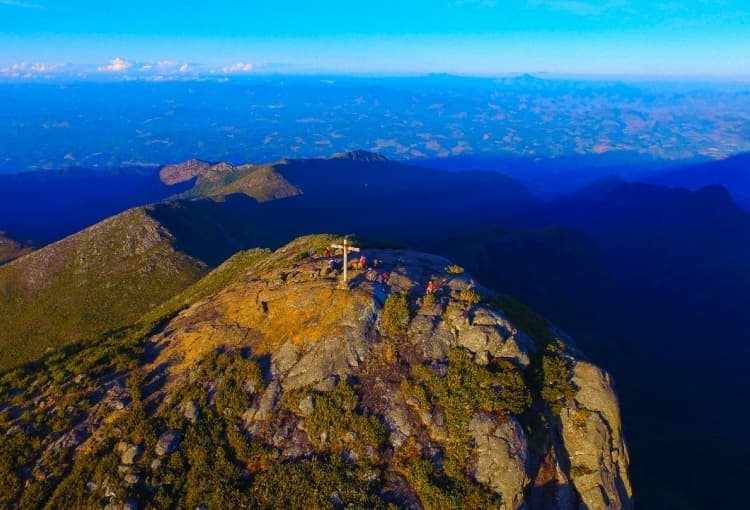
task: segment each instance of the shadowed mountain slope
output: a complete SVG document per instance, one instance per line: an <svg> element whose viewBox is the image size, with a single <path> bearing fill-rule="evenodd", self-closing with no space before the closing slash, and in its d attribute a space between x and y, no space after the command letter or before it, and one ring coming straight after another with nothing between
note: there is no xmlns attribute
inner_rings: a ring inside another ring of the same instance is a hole
<svg viewBox="0 0 750 510"><path fill-rule="evenodd" d="M0 337L1 366L6 367L33 359L46 351L81 339L97 337L107 331L127 325L204 274L207 268L203 262L178 251L174 246L175 237L142 209L134 209L106 220L81 232L19 258L0 268L0 315L3 319Z"/></svg>
<svg viewBox="0 0 750 510"><path fill-rule="evenodd" d="M632 474L639 503L649 508L682 508L731 507L737 494L718 494L713 488L728 476L749 476L746 462L750 413L736 399L750 390L744 372L750 357L746 327L747 304L750 300L750 215L737 206L724 188L714 185L694 192L647 184L627 183L609 178L549 204L521 226L478 230L443 242L441 252L467 266L484 283L519 297L569 331L591 356L605 364L617 378L622 397L624 417L636 463ZM710 473L694 468L698 465L716 466ZM683 491L687 483L692 489L689 494Z"/></svg>

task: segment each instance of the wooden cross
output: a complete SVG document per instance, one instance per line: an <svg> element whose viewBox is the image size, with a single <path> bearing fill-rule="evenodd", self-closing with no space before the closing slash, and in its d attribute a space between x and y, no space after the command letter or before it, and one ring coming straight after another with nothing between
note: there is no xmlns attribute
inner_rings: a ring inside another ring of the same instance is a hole
<svg viewBox="0 0 750 510"><path fill-rule="evenodd" d="M360 248L348 244L348 239L349 238L345 237L342 245L336 244L332 244L331 248L343 250L343 284L347 286L348 276L348 252L359 252Z"/></svg>

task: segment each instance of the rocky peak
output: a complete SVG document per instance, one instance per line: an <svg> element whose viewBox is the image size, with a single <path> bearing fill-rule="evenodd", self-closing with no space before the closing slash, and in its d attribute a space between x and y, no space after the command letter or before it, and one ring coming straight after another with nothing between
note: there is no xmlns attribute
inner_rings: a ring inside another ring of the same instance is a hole
<svg viewBox="0 0 750 510"><path fill-rule="evenodd" d="M355 150L336 154L330 159L344 159L356 161L367 162L383 162L388 161L388 158L380 154L364 150Z"/></svg>
<svg viewBox="0 0 750 510"><path fill-rule="evenodd" d="M88 387L93 393L80 401L96 403L53 444L74 451L70 480L60 486L48 504L59 506L79 496L98 503L132 501L144 508L156 503L195 508L223 506L268 508L345 507L385 508L387 503L406 508L632 508L627 451L621 431L617 401L610 377L599 368L578 358L545 321L516 303L503 300L474 281L470 275L444 258L414 251L365 248L350 259L349 285L341 285L342 256L325 251L337 237L313 236L298 239L275 252L254 252L243 266L235 256L166 309L183 310L169 314L138 341L134 357L128 373L98 369L64 387ZM44 398L45 386L34 392L35 406L44 416L53 414L54 398ZM85 362L110 359L82 351ZM118 353L126 352L127 341L117 337ZM97 462L117 469L96 470Z"/></svg>
<svg viewBox="0 0 750 510"><path fill-rule="evenodd" d="M370 269L351 269L349 289L342 289L338 270L331 271L323 250L329 240L315 238L312 258L306 256L309 239L289 245L220 292L177 315L151 343L156 356L150 369L160 369L156 383L165 394L152 396L157 402L194 378L195 364L221 350L247 349L254 357L267 360L266 388L242 414L243 427L251 435L276 446L282 459L295 459L333 448L359 466L364 456L382 454L362 450L345 436L357 437L363 431L324 429L325 438L310 436L317 403L344 385L355 387L362 412L384 424L385 440L379 447L396 457L408 449L415 458L429 459L436 455L457 464L440 475L483 487L489 500L496 496L505 508L521 508L534 500L536 508L631 508L627 450L622 436L617 399L607 372L573 356L574 348L555 355L561 366L567 366L574 394L561 401L557 412L544 411L538 416L547 426L532 425L528 414L545 400L533 396L533 379L550 350L529 335L498 306L490 306L492 293L444 258L412 251L369 249L362 252ZM414 473L391 458L383 468L392 477L383 490L395 492L402 501L420 500L427 509L425 487L419 487ZM511 384L512 374L519 376L518 392L474 395L474 384ZM406 312L401 328L393 330L394 303L402 297ZM467 392L466 403L452 401L451 392ZM451 387L451 377L465 377L468 386ZM465 441L466 455L454 452L455 441ZM307 437L288 433L289 427L307 431ZM426 290L431 280L435 290L431 295ZM281 415L292 422L280 425ZM406 481L407 490L394 480ZM547 492L533 490L543 484ZM334 267L342 258L334 255ZM482 404L483 398L498 400Z"/></svg>
<svg viewBox="0 0 750 510"><path fill-rule="evenodd" d="M168 185L173 185L187 181L202 174L213 165L211 163L197 159L190 159L190 160L180 163L165 166L160 170L159 175L162 182Z"/></svg>

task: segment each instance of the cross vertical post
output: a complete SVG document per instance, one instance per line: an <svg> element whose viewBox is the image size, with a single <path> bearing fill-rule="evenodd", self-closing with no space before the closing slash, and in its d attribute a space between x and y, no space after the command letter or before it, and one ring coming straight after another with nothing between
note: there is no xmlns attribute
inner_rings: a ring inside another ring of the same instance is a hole
<svg viewBox="0 0 750 510"><path fill-rule="evenodd" d="M331 247L335 249L341 249L343 252L343 280L342 284L348 288L348 256L349 252L360 252L360 248L350 245L348 241L348 237L344 237L343 244L332 244Z"/></svg>
<svg viewBox="0 0 750 510"><path fill-rule="evenodd" d="M343 249L343 259L344 283L346 284L348 281L348 249L347 251L348 245L348 238L345 237L343 243L344 248Z"/></svg>

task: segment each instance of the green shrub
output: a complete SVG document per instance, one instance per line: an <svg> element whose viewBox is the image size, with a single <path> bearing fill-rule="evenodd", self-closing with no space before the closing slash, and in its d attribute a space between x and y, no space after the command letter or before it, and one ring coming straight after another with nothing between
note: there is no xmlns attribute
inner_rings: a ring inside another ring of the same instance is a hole
<svg viewBox="0 0 750 510"><path fill-rule="evenodd" d="M387 298L383 307L381 320L384 332L388 335L392 336L405 333L408 329L410 317L408 298L408 293L402 292L397 294L390 294Z"/></svg>
<svg viewBox="0 0 750 510"><path fill-rule="evenodd" d="M520 415L530 407L532 401L531 394L524 379L523 374L519 368L507 359L494 360L491 366L496 382L496 409L499 408L512 414Z"/></svg>
<svg viewBox="0 0 750 510"><path fill-rule="evenodd" d="M572 381L573 374L571 361L563 355L560 345L556 343L552 343L547 348L542 357L542 384L541 395L543 399L549 406L554 415L559 415L564 405L575 398L576 393L576 389Z"/></svg>
<svg viewBox="0 0 750 510"><path fill-rule="evenodd" d="M454 348L449 351L448 360L448 374L444 377L438 377L427 367L420 365L412 366L413 385L423 385L432 405L440 405L445 411L449 437L446 447L445 472L452 477L462 477L464 467L471 453L471 440L469 425L472 415L477 411L520 414L528 408L531 402L530 395L519 369L508 362L499 361L488 367L482 367L476 364L465 350L460 348ZM416 390L406 387L408 391L420 398Z"/></svg>
<svg viewBox="0 0 750 510"><path fill-rule="evenodd" d="M309 441L320 450L330 450L337 452L350 449L362 454L368 453L363 447L369 447L371 453L376 453L384 446L386 439L386 432L385 427L376 417L358 412L359 398L351 386L345 381L340 381L332 391L315 395L313 412L306 419Z"/></svg>
<svg viewBox="0 0 750 510"><path fill-rule="evenodd" d="M257 476L250 490L252 501L251 508L289 510L314 508L319 509L350 508L393 509L397 507L386 503L375 493L376 486L361 479L357 470L336 456L327 457L323 456L282 464L276 464L267 471Z"/></svg>
<svg viewBox="0 0 750 510"><path fill-rule="evenodd" d="M421 305L424 307L430 307L434 306L435 302L435 298L434 294L425 294L422 298Z"/></svg>
<svg viewBox="0 0 750 510"><path fill-rule="evenodd" d="M471 304L477 304L482 300L481 296L478 291L472 288L462 289L459 294L458 299L463 302Z"/></svg>
<svg viewBox="0 0 750 510"><path fill-rule="evenodd" d="M407 472L407 478L411 487L417 494L424 510L480 510L500 507L501 501L500 496L481 486L473 483L467 478L449 478L440 473L431 461L420 459L410 465Z"/></svg>
<svg viewBox="0 0 750 510"><path fill-rule="evenodd" d="M213 373L219 373L223 376L221 381L217 386L214 403L219 414L227 412L231 415L239 416L251 406L251 396L245 389L246 383L257 392L262 392L264 383L262 370L257 361L251 358L244 358L238 350L229 352L215 355L208 360L206 369Z"/></svg>

